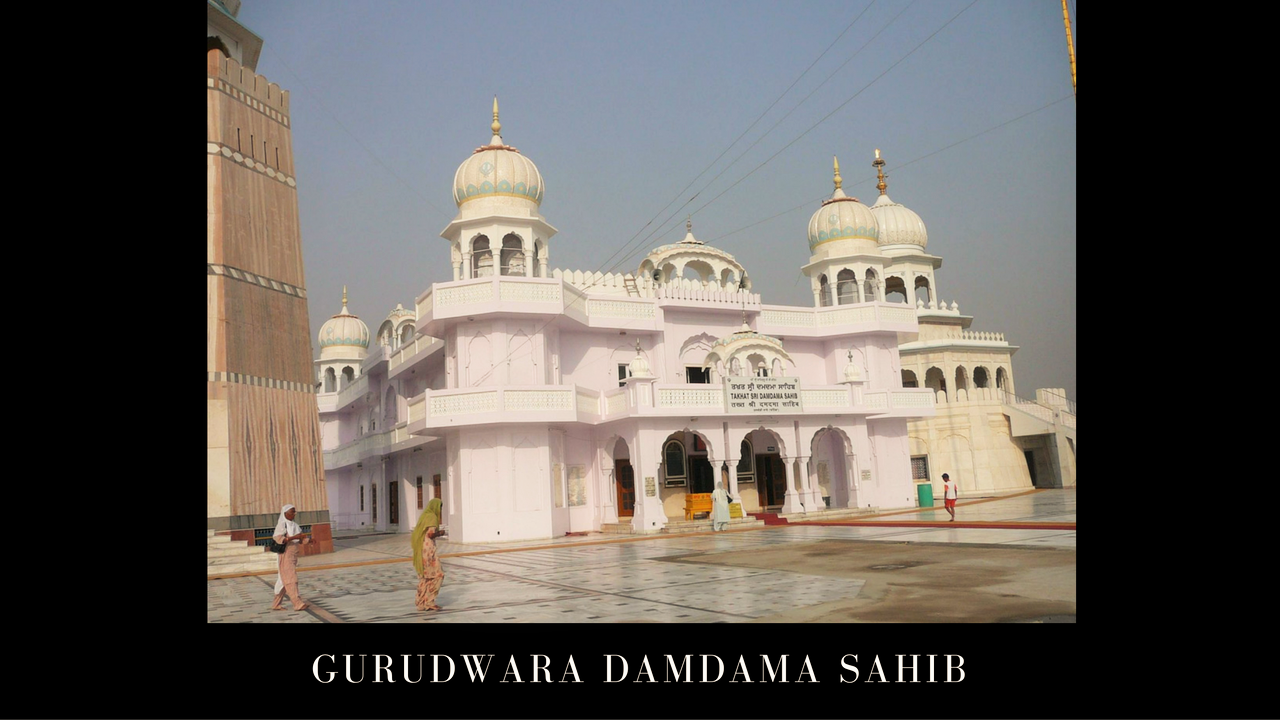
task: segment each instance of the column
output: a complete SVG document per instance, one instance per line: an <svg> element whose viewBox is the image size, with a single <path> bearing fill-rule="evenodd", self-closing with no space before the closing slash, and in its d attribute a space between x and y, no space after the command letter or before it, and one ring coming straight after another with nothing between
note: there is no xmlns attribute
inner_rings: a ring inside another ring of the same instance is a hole
<svg viewBox="0 0 1280 720"><path fill-rule="evenodd" d="M800 494L796 488L796 484L794 468L794 457L783 457L786 479L786 489L783 506L781 510L782 514L800 513L804 511Z"/></svg>
<svg viewBox="0 0 1280 720"><path fill-rule="evenodd" d="M472 279L472 254L469 249L462 252L462 279Z"/></svg>
<svg viewBox="0 0 1280 720"><path fill-rule="evenodd" d="M525 260L524 265L524 273L525 277L534 277L534 267L537 260L534 252L534 248L531 240L522 238L523 250Z"/></svg>
<svg viewBox="0 0 1280 720"><path fill-rule="evenodd" d="M806 492L804 496L804 503L808 511L813 512L813 511L825 509L825 505L822 500L821 489L817 481L816 468L816 463L812 462L812 457L801 457L802 466L805 470Z"/></svg>

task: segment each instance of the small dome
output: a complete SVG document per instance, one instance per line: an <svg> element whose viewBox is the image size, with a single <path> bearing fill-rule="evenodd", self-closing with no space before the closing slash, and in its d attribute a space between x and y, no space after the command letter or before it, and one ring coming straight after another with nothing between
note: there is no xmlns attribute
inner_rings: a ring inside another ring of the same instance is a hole
<svg viewBox="0 0 1280 720"><path fill-rule="evenodd" d="M636 350L636 356L632 360L629 367L631 377L642 379L653 378L648 364L641 351L639 341L637 341Z"/></svg>
<svg viewBox="0 0 1280 720"><path fill-rule="evenodd" d="M875 216L879 230L879 244L883 246L903 244L916 245L922 248L927 247L927 233L924 223L917 214L899 203L895 203L888 197L886 177L883 172L884 161L880 157L878 148L876 158L872 165L877 168L879 181L877 185L881 195L871 207L871 212Z"/></svg>
<svg viewBox="0 0 1280 720"><path fill-rule="evenodd" d="M842 180L839 175L838 160L835 164L835 189L831 197L823 202L818 211L811 217L808 227L808 243L812 255L817 255L821 246L840 240L862 240L877 243L879 235L877 221L869 209L855 198L847 196L841 188Z"/></svg>
<svg viewBox="0 0 1280 720"><path fill-rule="evenodd" d="M729 290L737 289L746 275L745 268L729 253L709 245L695 238L692 232L691 220L686 222L686 236L680 242L661 246L649 252L636 271L637 278L650 279L657 270L663 282L671 282L681 277L683 269L688 267L696 272L707 285Z"/></svg>
<svg viewBox="0 0 1280 720"><path fill-rule="evenodd" d="M333 316L322 325L318 336L322 360L331 357L349 357L353 355L363 357L370 341L370 334L368 328L357 316L350 314L347 308L346 288L344 286L343 303L341 312Z"/></svg>
<svg viewBox="0 0 1280 720"><path fill-rule="evenodd" d="M494 108L493 135L488 145L475 149L472 156L463 162L456 171L453 186L454 201L460 208L466 203L483 198L510 198L507 204L533 203L534 208L539 207L543 197L544 184L541 174L533 162L524 156L515 148L504 143L499 133L501 126L498 120L498 105L495 97Z"/></svg>
<svg viewBox="0 0 1280 720"><path fill-rule="evenodd" d="M879 227L879 245L904 244L918 245L922 248L927 247L927 232L922 219L913 211L898 203L892 201L887 194L882 194L871 208Z"/></svg>

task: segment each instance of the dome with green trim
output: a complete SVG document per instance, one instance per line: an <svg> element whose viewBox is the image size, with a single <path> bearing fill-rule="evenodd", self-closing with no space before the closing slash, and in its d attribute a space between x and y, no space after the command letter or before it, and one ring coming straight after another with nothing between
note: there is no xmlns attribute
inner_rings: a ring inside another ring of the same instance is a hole
<svg viewBox="0 0 1280 720"><path fill-rule="evenodd" d="M515 148L504 143L499 133L501 128L498 118L498 106L496 97L494 103L492 128L493 134L489 144L475 149L472 156L462 163L456 171L453 186L454 201L460 208L465 204L475 200L492 198L507 199L503 204L519 204L523 201L532 203L535 208L542 202L544 187L542 176L534 163L523 155Z"/></svg>
<svg viewBox="0 0 1280 720"><path fill-rule="evenodd" d="M318 337L321 353L321 360L336 357L355 357L362 358L367 350L370 340L370 334L368 328L357 316L350 314L347 308L347 293L344 285L342 311L333 316L322 325Z"/></svg>
<svg viewBox="0 0 1280 720"><path fill-rule="evenodd" d="M818 211L811 217L808 227L808 243L812 255L825 254L830 255L833 251L874 252L878 241L879 231L876 219L871 210L854 198L846 195L841 188L842 181L837 160L835 164L835 189L831 197L823 202Z"/></svg>

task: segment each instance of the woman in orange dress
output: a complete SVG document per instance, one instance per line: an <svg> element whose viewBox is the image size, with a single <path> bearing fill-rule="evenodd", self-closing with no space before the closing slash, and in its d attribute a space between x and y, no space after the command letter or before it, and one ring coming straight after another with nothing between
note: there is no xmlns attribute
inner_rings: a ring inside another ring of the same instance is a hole
<svg viewBox="0 0 1280 720"><path fill-rule="evenodd" d="M296 568L301 546L309 540L295 521L296 510L293 505L287 504L283 508L273 535L276 542L286 545L286 551L278 556L279 576L274 588L275 594L271 610L283 610L282 602L286 590L296 611L305 609L310 606L301 598L298 589Z"/></svg>
<svg viewBox="0 0 1280 720"><path fill-rule="evenodd" d="M418 610L437 611L442 609L435 601L444 579L444 572L437 556L435 540L441 520L442 503L438 497L428 502L413 532L411 541L414 553L413 560L419 579L415 603Z"/></svg>

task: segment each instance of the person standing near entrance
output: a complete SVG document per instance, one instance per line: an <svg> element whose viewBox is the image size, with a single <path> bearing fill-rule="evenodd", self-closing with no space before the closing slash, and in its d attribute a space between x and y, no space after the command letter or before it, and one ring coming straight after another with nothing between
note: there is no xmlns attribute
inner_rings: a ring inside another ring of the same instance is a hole
<svg viewBox="0 0 1280 720"><path fill-rule="evenodd" d="M412 534L413 561L419 580L415 602L418 610L438 611L442 609L435 601L444 579L444 573L437 556L435 540L441 520L442 500L437 497L428 502Z"/></svg>
<svg viewBox="0 0 1280 720"><path fill-rule="evenodd" d="M300 596L297 583L297 563L300 552L301 545L310 542L294 519L297 510L293 504L286 504L282 509L273 537L276 542L286 545L286 550L278 556L279 575L274 588L274 599L271 610L283 610L282 602L286 591L296 612L310 607Z"/></svg>
<svg viewBox="0 0 1280 720"><path fill-rule="evenodd" d="M957 496L957 483L951 481L948 474L946 472L941 476L944 481L944 504L945 508L951 515L950 521L955 521L955 507Z"/></svg>
<svg viewBox="0 0 1280 720"><path fill-rule="evenodd" d="M716 487L712 494L713 510L712 514L713 526L713 531L720 531L725 529L730 519L729 497L727 491L724 490L723 482L717 480Z"/></svg>

